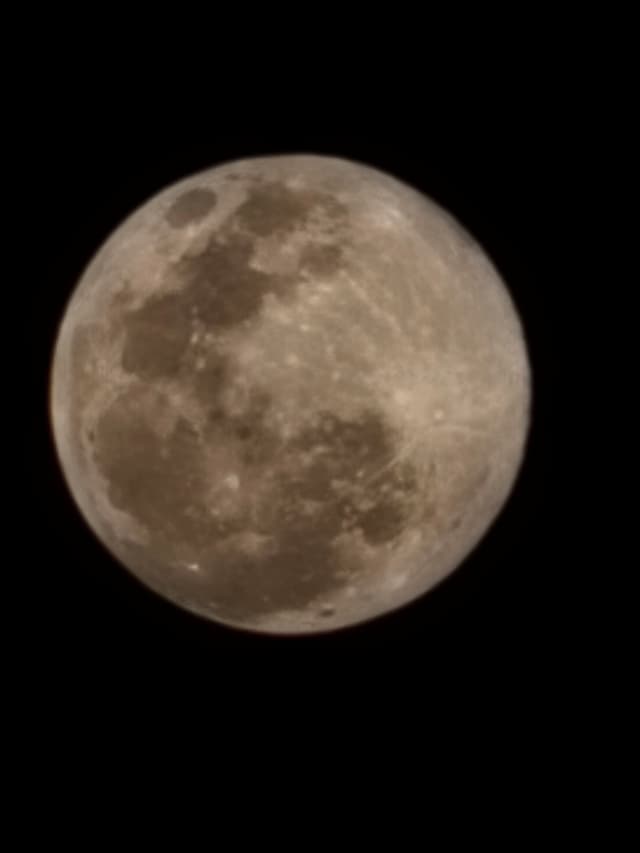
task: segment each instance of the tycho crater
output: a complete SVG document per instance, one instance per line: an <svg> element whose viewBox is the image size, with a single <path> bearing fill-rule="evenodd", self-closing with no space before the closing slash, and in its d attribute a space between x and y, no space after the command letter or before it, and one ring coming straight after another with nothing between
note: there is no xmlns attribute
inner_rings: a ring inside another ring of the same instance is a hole
<svg viewBox="0 0 640 853"><path fill-rule="evenodd" d="M518 470L528 426L529 372L521 328L507 289L479 245L467 239L448 213L402 182L362 164L314 155L283 155L225 163L168 187L136 210L104 243L76 286L61 322L52 366L51 411L54 436L63 471L79 510L105 547L147 587L203 617L250 630L292 634L328 630L360 622L392 610L426 592L456 568L483 535L506 500Z"/></svg>

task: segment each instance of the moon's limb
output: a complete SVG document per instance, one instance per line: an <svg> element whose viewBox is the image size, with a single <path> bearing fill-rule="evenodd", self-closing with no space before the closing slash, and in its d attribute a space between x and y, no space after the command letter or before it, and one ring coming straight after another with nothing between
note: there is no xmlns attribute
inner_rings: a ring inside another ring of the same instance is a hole
<svg viewBox="0 0 640 853"><path fill-rule="evenodd" d="M144 583L185 608L230 625L289 634L329 629L369 619L418 597L455 569L484 534L508 497L520 464L528 426L530 386L527 356L519 320L504 284L480 246L437 205L388 175L352 162L307 154L236 161L187 178L147 201L112 234L85 271L62 318L54 355L51 396L53 430L63 470L80 510L105 546Z"/></svg>

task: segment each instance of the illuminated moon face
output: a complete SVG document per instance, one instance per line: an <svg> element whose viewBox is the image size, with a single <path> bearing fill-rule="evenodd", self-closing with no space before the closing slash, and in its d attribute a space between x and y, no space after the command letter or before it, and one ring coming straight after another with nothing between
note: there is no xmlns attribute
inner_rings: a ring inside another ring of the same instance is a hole
<svg viewBox="0 0 640 853"><path fill-rule="evenodd" d="M271 633L308 633L357 623L394 609L426 592L460 564L491 524L510 493L520 462L528 425L530 375L521 328L506 289L480 246L441 208L400 181L364 165L321 156L289 155L237 161L190 177L166 189L135 211L104 243L75 289L60 326L52 368L51 410L56 445L67 482L82 514L105 547L144 584L184 608L225 624Z"/></svg>

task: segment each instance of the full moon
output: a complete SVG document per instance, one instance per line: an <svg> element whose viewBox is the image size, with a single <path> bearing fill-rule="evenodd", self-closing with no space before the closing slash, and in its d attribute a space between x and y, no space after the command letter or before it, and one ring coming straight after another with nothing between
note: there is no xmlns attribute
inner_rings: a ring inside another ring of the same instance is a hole
<svg viewBox="0 0 640 853"><path fill-rule="evenodd" d="M529 424L530 373L521 324L507 288L483 248L450 213L408 185L368 165L326 156L289 154L231 161L178 181L142 204L107 238L76 285L59 325L51 370L50 407L55 446L68 487L81 514L104 547L144 585L182 608L220 623L255 632L300 634L331 630L373 619L425 594L460 565L490 527L510 495L522 458Z"/></svg>

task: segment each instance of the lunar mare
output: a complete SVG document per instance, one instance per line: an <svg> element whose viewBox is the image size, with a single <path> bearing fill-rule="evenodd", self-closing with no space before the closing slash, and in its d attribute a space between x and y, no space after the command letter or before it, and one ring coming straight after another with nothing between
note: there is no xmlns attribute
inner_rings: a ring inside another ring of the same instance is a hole
<svg viewBox="0 0 640 853"><path fill-rule="evenodd" d="M505 285L481 247L446 211L397 179L363 164L302 153L240 160L190 176L149 199L115 230L92 260L75 289L61 321L52 364L51 416L58 457L76 504L104 546L145 585L188 610L229 625L273 633L308 633L354 624L393 610L428 591L457 567L485 533L508 498L520 464L528 427L531 380L521 326Z"/></svg>

